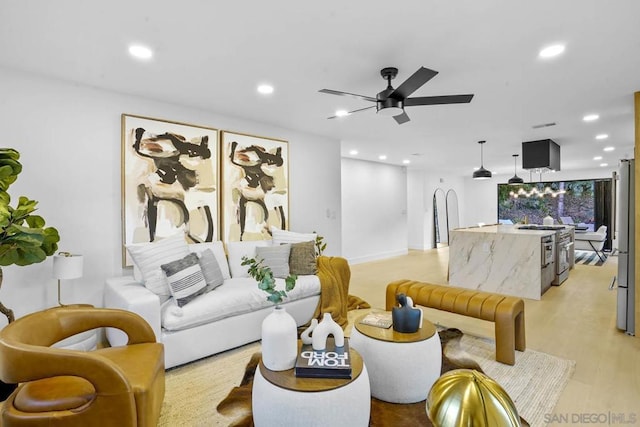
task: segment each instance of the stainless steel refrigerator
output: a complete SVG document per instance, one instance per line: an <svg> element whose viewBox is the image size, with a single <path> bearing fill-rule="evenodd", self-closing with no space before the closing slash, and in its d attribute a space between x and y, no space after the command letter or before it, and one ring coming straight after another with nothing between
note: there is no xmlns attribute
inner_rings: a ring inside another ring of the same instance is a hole
<svg viewBox="0 0 640 427"><path fill-rule="evenodd" d="M634 159L621 161L618 187L619 207L618 213L619 217L618 226L618 260L617 317L617 327L630 335L635 335L635 205L634 200L635 188Z"/></svg>

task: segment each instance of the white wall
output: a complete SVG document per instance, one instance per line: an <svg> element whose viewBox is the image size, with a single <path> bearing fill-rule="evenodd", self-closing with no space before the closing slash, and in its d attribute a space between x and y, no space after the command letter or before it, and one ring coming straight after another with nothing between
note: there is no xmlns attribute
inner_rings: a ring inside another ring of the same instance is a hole
<svg viewBox="0 0 640 427"><path fill-rule="evenodd" d="M357 263L406 254L408 245L407 238L407 176L405 167L395 166L372 162L342 158L342 254L352 263Z"/></svg>
<svg viewBox="0 0 640 427"><path fill-rule="evenodd" d="M290 230L305 232L315 230L324 236L328 245L326 254L339 256L341 247L340 148L339 141L209 112L42 78L0 68L0 121L3 137L0 145L15 148L20 152L24 170L9 190L15 202L20 194L39 201L39 212L49 225L57 228L61 236L60 249L84 254L84 278L63 282L63 303L84 302L101 305L104 278L121 274L121 139L120 120L122 112L289 140L290 150ZM52 259L42 263L24 267L3 266L4 280L0 294L0 301L15 311L17 317L56 304L57 295L56 282L51 277Z"/></svg>

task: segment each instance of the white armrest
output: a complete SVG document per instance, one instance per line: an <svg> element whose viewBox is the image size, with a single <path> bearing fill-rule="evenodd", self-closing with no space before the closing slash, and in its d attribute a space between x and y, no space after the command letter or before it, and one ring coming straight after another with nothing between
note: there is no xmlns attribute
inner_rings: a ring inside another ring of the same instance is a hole
<svg viewBox="0 0 640 427"><path fill-rule="evenodd" d="M161 332L160 307L160 300L158 296L149 290L141 283L137 281L131 276L125 276L106 279L104 290L104 308L116 308L133 312L139 315L147 321L153 330L156 336L156 340L160 342ZM128 338L125 333L117 329L111 328L107 328L106 334L111 346L117 346L126 345Z"/></svg>

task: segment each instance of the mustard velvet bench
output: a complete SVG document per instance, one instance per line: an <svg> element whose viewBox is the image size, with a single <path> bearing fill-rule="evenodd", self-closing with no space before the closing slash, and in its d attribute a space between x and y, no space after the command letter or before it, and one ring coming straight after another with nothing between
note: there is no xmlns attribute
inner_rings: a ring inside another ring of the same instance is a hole
<svg viewBox="0 0 640 427"><path fill-rule="evenodd" d="M526 347L525 340L525 330L524 301L519 298L492 293L448 286L437 285L408 280L400 280L388 284L386 290L386 310L391 310L396 304L396 294L403 293L412 298L415 304L422 306L495 322L496 361L511 365L515 365L515 350L524 351Z"/></svg>

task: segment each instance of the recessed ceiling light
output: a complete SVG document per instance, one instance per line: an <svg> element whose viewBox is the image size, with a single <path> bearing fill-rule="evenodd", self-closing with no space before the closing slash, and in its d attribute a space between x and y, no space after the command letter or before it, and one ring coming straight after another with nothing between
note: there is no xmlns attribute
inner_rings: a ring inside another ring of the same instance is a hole
<svg viewBox="0 0 640 427"><path fill-rule="evenodd" d="M349 115L349 112L346 110L338 110L335 112L335 116L338 117L343 117Z"/></svg>
<svg viewBox="0 0 640 427"><path fill-rule="evenodd" d="M386 160L387 158L387 156L385 155L381 155L377 158L379 158L379 160Z"/></svg>
<svg viewBox="0 0 640 427"><path fill-rule="evenodd" d="M272 94L274 91L274 87L268 84L261 84L257 87L257 91L262 94L266 95L268 94Z"/></svg>
<svg viewBox="0 0 640 427"><path fill-rule="evenodd" d="M405 159L401 162L404 164L410 164L410 160L406 159Z"/></svg>
<svg viewBox="0 0 640 427"><path fill-rule="evenodd" d="M539 56L543 58L549 58L557 56L564 52L565 48L565 46L561 44L555 44L557 45L552 45L542 49L539 53Z"/></svg>
<svg viewBox="0 0 640 427"><path fill-rule="evenodd" d="M588 122L594 121L600 118L598 114L588 114L583 117L583 121Z"/></svg>
<svg viewBox="0 0 640 427"><path fill-rule="evenodd" d="M129 53L136 58L145 60L150 59L153 55L153 53L151 49L145 46L141 45L132 45L130 46L129 47Z"/></svg>
<svg viewBox="0 0 640 427"><path fill-rule="evenodd" d="M600 135L596 135L595 139L599 140L603 140L608 138L608 134L598 134Z"/></svg>
<svg viewBox="0 0 640 427"><path fill-rule="evenodd" d="M350 150L349 153L350 155L354 155L354 156L358 154L358 151L356 150Z"/></svg>
<svg viewBox="0 0 640 427"><path fill-rule="evenodd" d="M611 146L607 147L606 146L603 150L603 151L608 152L614 151L615 149L615 147Z"/></svg>
<svg viewBox="0 0 640 427"><path fill-rule="evenodd" d="M606 163L602 163L601 162L600 167L605 167L609 165Z"/></svg>
<svg viewBox="0 0 640 427"><path fill-rule="evenodd" d="M603 160L602 159L603 157L601 156L596 156L592 159L595 161Z"/></svg>

